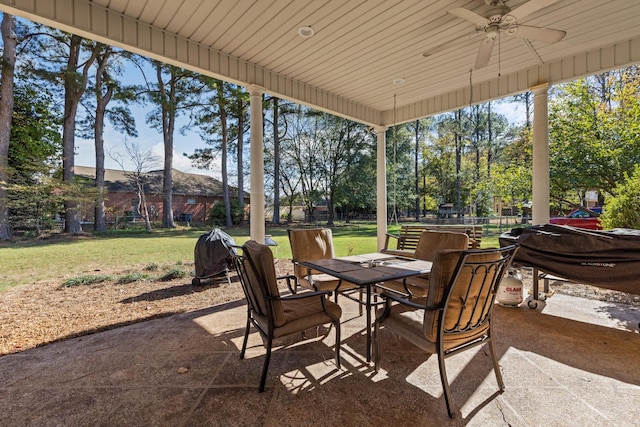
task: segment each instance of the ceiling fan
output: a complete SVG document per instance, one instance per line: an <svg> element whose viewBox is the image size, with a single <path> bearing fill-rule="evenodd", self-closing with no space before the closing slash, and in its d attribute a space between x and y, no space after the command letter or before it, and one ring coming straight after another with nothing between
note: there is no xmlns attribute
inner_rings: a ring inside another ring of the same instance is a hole
<svg viewBox="0 0 640 427"><path fill-rule="evenodd" d="M549 43L554 43L563 39L566 34L565 31L519 24L519 22L525 17L558 1L559 0L531 0L517 7L513 10L505 4L504 0L484 0L489 8L482 16L466 8L455 8L447 11L447 13L469 22L475 24L475 30L466 36L466 39L479 35L484 35L477 54L474 69L478 69L487 65L491 57L494 45L500 34L502 33L524 39L534 54L533 48L528 41L533 40L543 41ZM422 55L426 57L430 56L448 47L449 43L434 47Z"/></svg>

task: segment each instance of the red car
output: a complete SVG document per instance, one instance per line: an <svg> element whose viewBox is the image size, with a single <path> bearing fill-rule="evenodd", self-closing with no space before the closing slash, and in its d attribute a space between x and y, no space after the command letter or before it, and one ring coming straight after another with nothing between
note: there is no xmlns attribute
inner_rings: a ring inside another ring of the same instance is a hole
<svg viewBox="0 0 640 427"><path fill-rule="evenodd" d="M584 209L575 209L567 215L563 217L556 217L550 218L550 224L565 225L582 228L596 230L601 230L602 227L598 216L602 213L602 207L592 207L590 209L592 213Z"/></svg>

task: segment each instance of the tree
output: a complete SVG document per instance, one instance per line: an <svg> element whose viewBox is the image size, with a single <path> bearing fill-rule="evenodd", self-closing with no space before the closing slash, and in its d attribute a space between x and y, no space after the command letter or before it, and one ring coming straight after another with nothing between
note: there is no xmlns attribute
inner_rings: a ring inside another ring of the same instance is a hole
<svg viewBox="0 0 640 427"><path fill-rule="evenodd" d="M116 129L130 136L136 137L135 121L125 104L135 98L132 86L123 86L115 77L122 74L120 59L129 55L110 46L99 45L99 50L95 63L95 84L90 92L94 98L87 101L87 113L85 119L80 121L80 125L84 125L84 136L88 138L93 137L95 146L95 161L97 198L95 202L94 225L94 230L103 233L106 229L105 207L104 202L106 193L104 181L105 165L104 135L105 119L109 119ZM120 105L108 110L108 105L114 98L118 101L125 102L124 106Z"/></svg>
<svg viewBox="0 0 640 427"><path fill-rule="evenodd" d="M616 183L624 179L625 174L631 174L635 165L640 163L640 125L637 119L640 115L640 77L636 66L589 78L581 79L555 87L550 108L550 163L551 193L555 198L573 201L583 204L584 195L587 190L598 190L603 193L614 194Z"/></svg>
<svg viewBox="0 0 640 427"><path fill-rule="evenodd" d="M366 147L367 136L365 127L361 125L343 118L324 113L321 117L321 131L319 135L319 165L320 179L324 181L323 192L327 202L327 210L328 214L327 225L334 225L334 209L342 178L347 172L351 165L355 164Z"/></svg>
<svg viewBox="0 0 640 427"><path fill-rule="evenodd" d="M157 165L158 161L157 157L152 154L151 150L143 151L138 144L132 143L125 143L125 150L129 159L133 164L133 171L126 171L124 167L124 156L118 153L112 153L111 158L119 164L131 185L135 189L138 201L137 206L137 213L144 219L146 231L150 232L152 228L150 221L150 217L146 197L146 188L149 176L148 173Z"/></svg>
<svg viewBox="0 0 640 427"><path fill-rule="evenodd" d="M9 225L8 189L9 177L8 166L9 146L11 135L12 121L14 105L14 77L16 61L16 52L17 38L15 32L15 18L11 15L4 13L0 29L3 42L2 73L0 80L0 240L11 238L11 231Z"/></svg>
<svg viewBox="0 0 640 427"><path fill-rule="evenodd" d="M617 184L612 195L606 196L603 212L600 218L602 225L604 229L619 228L625 228L640 229L640 165L636 165L632 174L626 174L624 180Z"/></svg>
<svg viewBox="0 0 640 427"><path fill-rule="evenodd" d="M87 86L89 71L99 52L100 47L97 43L86 41L89 58L82 58L83 46L84 39L77 35L73 34L69 38L64 35L57 38L60 42L68 45L68 53L66 66L62 71L64 90L64 110L63 133L62 139L63 143L62 163L63 167L63 182L70 185L74 182L76 115L81 98ZM68 233L82 233L79 212L79 201L66 196L64 203L65 213L65 226L64 231Z"/></svg>
<svg viewBox="0 0 640 427"><path fill-rule="evenodd" d="M167 65L158 61L152 60L156 75L156 83L154 88L147 93L153 103L158 106L158 110L152 112L147 115L147 122L160 131L163 137L164 153L163 194L163 213L162 226L166 228L174 228L173 209L173 182L172 177L174 137L177 116L182 110L192 108L193 98L200 94L202 87L194 73L171 65Z"/></svg>
<svg viewBox="0 0 640 427"><path fill-rule="evenodd" d="M227 227L231 227L233 223L229 190L228 173L228 156L230 135L229 128L229 119L234 106L242 101L234 102L232 94L239 94L235 86L212 78L202 77L201 79L204 83L210 96L204 100L192 114L199 131L200 135L209 147L201 149L196 149L194 153L188 156L198 167L209 168L219 152L221 161L224 209ZM243 125L238 127L237 133L240 141L240 129ZM240 112L241 117L240 122L244 121L244 114ZM242 163L242 154L238 153L240 161ZM242 170L239 164L239 176ZM238 144L240 150L242 150L241 144ZM240 106L240 110L245 111Z"/></svg>
<svg viewBox="0 0 640 427"><path fill-rule="evenodd" d="M22 227L35 227L39 233L47 217L51 218L63 210L61 190L66 186L61 180L60 155L62 148L60 129L60 117L56 116L55 98L42 88L34 88L32 84L17 80L14 92L15 101L8 158L10 223ZM69 186L68 191L74 191L73 186Z"/></svg>

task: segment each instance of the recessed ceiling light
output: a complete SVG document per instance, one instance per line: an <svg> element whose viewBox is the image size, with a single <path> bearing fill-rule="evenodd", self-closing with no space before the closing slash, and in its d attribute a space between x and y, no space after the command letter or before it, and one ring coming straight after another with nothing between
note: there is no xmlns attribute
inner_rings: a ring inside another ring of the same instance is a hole
<svg viewBox="0 0 640 427"><path fill-rule="evenodd" d="M394 80L393 79L393 84L396 85L401 85L405 83L406 81L406 79L402 78L398 78Z"/></svg>
<svg viewBox="0 0 640 427"><path fill-rule="evenodd" d="M315 30L312 27L308 26L303 26L298 29L298 33L300 37L307 38L311 37L315 34Z"/></svg>

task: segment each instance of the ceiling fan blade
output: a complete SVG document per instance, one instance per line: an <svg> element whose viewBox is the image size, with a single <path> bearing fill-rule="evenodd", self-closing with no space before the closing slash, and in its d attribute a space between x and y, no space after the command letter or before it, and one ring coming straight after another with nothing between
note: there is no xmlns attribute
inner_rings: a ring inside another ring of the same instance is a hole
<svg viewBox="0 0 640 427"><path fill-rule="evenodd" d="M509 33L515 36L530 40L534 40L543 41L549 43L555 43L560 41L566 36L566 31L545 28L530 26L522 25L518 25L513 33Z"/></svg>
<svg viewBox="0 0 640 427"><path fill-rule="evenodd" d="M454 8L446 12L459 18L470 22L474 24L479 27L480 26L486 26L489 22L487 19L479 15L474 12L464 8Z"/></svg>
<svg viewBox="0 0 640 427"><path fill-rule="evenodd" d="M471 39L482 33L474 30L457 39L447 41L439 45L433 47L424 52L423 55L424 57L428 57L436 54L450 48L453 49L468 42Z"/></svg>
<svg viewBox="0 0 640 427"><path fill-rule="evenodd" d="M539 10L549 6L557 2L559 0L531 0L505 14L514 17L518 21L527 16Z"/></svg>
<svg viewBox="0 0 640 427"><path fill-rule="evenodd" d="M489 63L491 56L494 44L495 44L495 37L486 37L481 43L477 55L475 64L473 69L478 69L484 67Z"/></svg>

